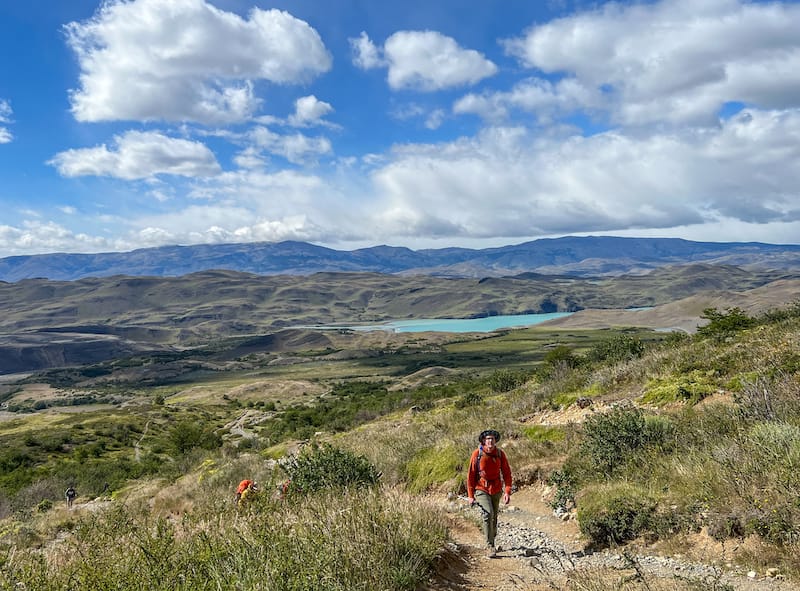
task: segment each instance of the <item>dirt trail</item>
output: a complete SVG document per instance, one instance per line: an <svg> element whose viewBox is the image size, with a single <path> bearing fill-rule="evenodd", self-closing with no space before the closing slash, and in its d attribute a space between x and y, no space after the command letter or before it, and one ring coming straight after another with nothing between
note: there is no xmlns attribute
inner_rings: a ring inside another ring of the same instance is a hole
<svg viewBox="0 0 800 591"><path fill-rule="evenodd" d="M601 573L615 583L606 588L631 589L675 589L677 581L693 581L697 586L686 584L681 588L712 589L742 591L794 591L799 587L783 579L780 575L769 577L762 573L744 573L729 564L721 568L680 555L668 556L651 553L646 549L587 551L576 522L572 519L565 521L557 517L542 499L540 487L530 486L515 492L511 504L500 514L497 543L502 549L494 560L486 557L477 514L462 501L449 502L445 499L433 501L447 508L450 521L452 541L442 559L438 573L424 591L538 591L560 589L586 589L586 582ZM637 579L645 582L636 587Z"/></svg>

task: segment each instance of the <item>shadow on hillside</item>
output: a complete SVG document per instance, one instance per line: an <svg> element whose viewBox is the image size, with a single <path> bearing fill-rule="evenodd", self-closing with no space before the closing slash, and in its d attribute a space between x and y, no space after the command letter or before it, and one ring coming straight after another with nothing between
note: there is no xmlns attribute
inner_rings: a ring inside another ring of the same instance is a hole
<svg viewBox="0 0 800 591"><path fill-rule="evenodd" d="M469 569L469 555L461 549L454 542L446 545L442 553L439 557L435 574L429 583L420 587L418 591L461 591L467 588L468 580L464 577Z"/></svg>

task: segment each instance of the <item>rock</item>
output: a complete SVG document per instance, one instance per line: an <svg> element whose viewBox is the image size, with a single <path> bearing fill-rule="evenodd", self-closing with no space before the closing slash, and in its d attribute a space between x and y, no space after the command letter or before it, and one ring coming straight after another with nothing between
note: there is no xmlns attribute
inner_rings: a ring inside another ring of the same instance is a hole
<svg viewBox="0 0 800 591"><path fill-rule="evenodd" d="M766 577L773 578L775 578L779 576L779 569L775 568L767 568L765 572Z"/></svg>
<svg viewBox="0 0 800 591"><path fill-rule="evenodd" d="M750 571L747 573L747 577L751 579L755 579L757 575L758 574L754 571Z"/></svg>

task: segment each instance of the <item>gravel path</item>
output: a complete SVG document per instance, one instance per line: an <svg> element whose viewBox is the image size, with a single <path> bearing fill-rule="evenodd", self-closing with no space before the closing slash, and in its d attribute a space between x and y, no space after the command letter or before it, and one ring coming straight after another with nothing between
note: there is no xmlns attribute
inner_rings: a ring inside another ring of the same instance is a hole
<svg viewBox="0 0 800 591"><path fill-rule="evenodd" d="M438 575L427 589L431 591L529 591L551 589L659 589L681 588L714 591L784 591L797 590L798 586L785 580L778 572L747 573L732 566L723 568L689 560L681 556L662 556L618 549L592 552L586 550L573 520L565 521L555 516L532 490L518 492L513 498L514 505L504 508L499 520L497 543L501 549L497 559L486 559L476 510L460 502L449 502L448 509L451 519L452 544ZM587 587L585 582L594 579L595 573L604 573L616 582L610 587ZM565 584L568 578L573 580L573 586Z"/></svg>

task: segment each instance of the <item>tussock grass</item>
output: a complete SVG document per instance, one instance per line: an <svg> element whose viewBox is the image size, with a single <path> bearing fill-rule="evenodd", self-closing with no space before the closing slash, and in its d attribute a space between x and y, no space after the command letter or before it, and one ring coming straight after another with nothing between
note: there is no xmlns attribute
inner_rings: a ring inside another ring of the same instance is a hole
<svg viewBox="0 0 800 591"><path fill-rule="evenodd" d="M71 535L53 545L45 555L35 550L3 549L0 553L0 588L49 590L78 589L141 589L166 590L228 589L299 590L352 590L413 589L426 578L446 535L443 518L430 508L420 506L403 493L346 489L316 493L297 503L276 501L265 495L243 512L225 503L170 518L154 516L144 505L116 503L110 511L93 514L79 522Z"/></svg>

